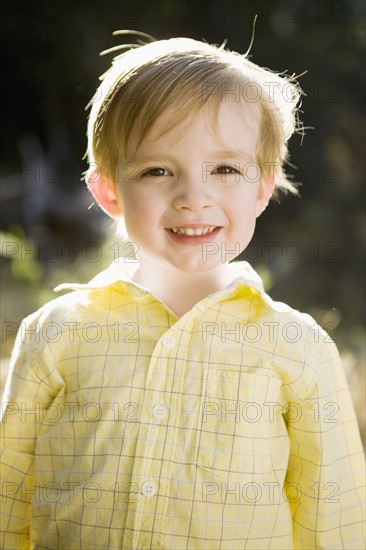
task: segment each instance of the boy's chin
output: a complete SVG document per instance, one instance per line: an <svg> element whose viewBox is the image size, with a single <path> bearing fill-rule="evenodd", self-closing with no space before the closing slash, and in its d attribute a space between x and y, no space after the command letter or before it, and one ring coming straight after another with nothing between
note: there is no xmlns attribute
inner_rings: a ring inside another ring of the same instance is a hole
<svg viewBox="0 0 366 550"><path fill-rule="evenodd" d="M225 266L228 265L229 261L225 262L220 261L216 261L212 259L206 261L178 262L170 266L177 271L184 273L190 273L192 274L197 273L202 273L210 271L216 271L221 269L225 269Z"/></svg>

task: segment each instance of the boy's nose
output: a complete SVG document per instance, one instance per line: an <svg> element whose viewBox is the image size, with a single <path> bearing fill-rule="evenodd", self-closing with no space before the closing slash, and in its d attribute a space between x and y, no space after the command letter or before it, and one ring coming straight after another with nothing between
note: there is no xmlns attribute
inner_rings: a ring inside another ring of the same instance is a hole
<svg viewBox="0 0 366 550"><path fill-rule="evenodd" d="M173 208L179 209L200 210L209 207L213 205L213 201L206 183L202 182L202 178L185 179L178 184L176 188L173 200Z"/></svg>

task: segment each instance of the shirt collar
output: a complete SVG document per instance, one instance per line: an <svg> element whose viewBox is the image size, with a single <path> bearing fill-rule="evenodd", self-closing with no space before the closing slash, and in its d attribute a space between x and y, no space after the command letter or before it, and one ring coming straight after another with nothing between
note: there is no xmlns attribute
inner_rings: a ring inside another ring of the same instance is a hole
<svg viewBox="0 0 366 550"><path fill-rule="evenodd" d="M127 262L124 258L120 258L115 261L105 270L99 273L87 283L83 284L73 283L64 283L57 286L54 290L56 292L64 290L100 289L120 283L125 283L135 295L141 295L150 292L150 290L136 283L131 280L131 273L134 266ZM266 304L276 311L286 312L291 311L290 307L283 303L273 301L264 290L262 279L248 263L244 261L229 263L232 274L232 283L225 289L216 292L208 296L212 299L218 298L232 292L239 286L249 286L258 292Z"/></svg>

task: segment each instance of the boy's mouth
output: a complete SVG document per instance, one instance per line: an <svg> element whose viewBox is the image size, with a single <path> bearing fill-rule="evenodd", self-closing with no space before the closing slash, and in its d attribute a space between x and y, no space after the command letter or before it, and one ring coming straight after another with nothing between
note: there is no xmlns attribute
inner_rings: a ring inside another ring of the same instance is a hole
<svg viewBox="0 0 366 550"><path fill-rule="evenodd" d="M214 240L222 229L222 226L200 225L193 225L187 227L183 226L166 228L166 230L173 241L174 241L181 245L190 247L195 246L200 246L207 242Z"/></svg>
<svg viewBox="0 0 366 550"><path fill-rule="evenodd" d="M218 226L207 226L203 227L195 227L197 228L189 227L173 227L169 229L172 232L177 235L181 236L190 237L194 237L207 235L218 229Z"/></svg>

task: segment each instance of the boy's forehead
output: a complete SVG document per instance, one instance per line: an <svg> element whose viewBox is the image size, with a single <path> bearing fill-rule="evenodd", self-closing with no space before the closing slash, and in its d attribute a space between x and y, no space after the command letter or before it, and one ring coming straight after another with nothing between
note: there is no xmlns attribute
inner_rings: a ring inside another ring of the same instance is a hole
<svg viewBox="0 0 366 550"><path fill-rule="evenodd" d="M174 123L177 111L175 106L168 107L154 124L140 145L136 147L137 134L132 135L131 147L127 148L127 156L136 158L152 156L161 150L162 143L167 147L172 147L186 137L190 132L201 133L202 140L200 146L204 149L205 144L210 145L217 142L217 154L224 153L228 156L231 151L243 151L243 145L246 144L247 156L254 157L248 150L255 151L260 132L261 114L258 103L249 103L245 101L228 100L217 103L212 102L208 103L181 121Z"/></svg>

